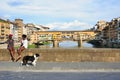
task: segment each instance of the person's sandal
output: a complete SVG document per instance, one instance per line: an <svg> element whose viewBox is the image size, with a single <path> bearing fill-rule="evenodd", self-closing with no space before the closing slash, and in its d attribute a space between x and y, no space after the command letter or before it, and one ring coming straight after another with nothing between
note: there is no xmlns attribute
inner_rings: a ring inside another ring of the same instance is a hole
<svg viewBox="0 0 120 80"><path fill-rule="evenodd" d="M12 61L15 62L15 58L11 58Z"/></svg>

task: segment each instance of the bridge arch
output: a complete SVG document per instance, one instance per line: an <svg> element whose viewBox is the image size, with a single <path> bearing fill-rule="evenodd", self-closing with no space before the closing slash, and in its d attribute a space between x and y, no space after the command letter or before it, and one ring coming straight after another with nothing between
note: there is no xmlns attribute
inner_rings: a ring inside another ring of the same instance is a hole
<svg viewBox="0 0 120 80"><path fill-rule="evenodd" d="M77 41L67 40L63 40L65 41L60 41L59 43L59 47L65 48L76 47L78 46L78 42Z"/></svg>

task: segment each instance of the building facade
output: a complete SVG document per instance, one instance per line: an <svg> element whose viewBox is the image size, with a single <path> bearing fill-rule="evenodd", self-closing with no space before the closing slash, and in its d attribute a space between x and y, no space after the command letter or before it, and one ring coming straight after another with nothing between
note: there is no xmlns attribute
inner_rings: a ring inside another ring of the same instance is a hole
<svg viewBox="0 0 120 80"><path fill-rule="evenodd" d="M26 32L27 32L28 39L31 41L29 41L31 44L37 42L38 40L39 35L36 34L41 31L45 31L49 30L49 27L46 27L41 25L37 25L30 23L26 24L25 26L27 30Z"/></svg>
<svg viewBox="0 0 120 80"><path fill-rule="evenodd" d="M26 32L26 28L24 24L22 19L15 19L15 22L14 22L16 25L16 27L18 31L18 40L20 40L22 35L22 34L26 34L27 30Z"/></svg>
<svg viewBox="0 0 120 80"><path fill-rule="evenodd" d="M110 22L106 22L104 25L104 26L103 28L103 23L100 24L100 22L98 26L97 24L98 29L97 27L97 31L99 31L98 36L99 36L99 40L103 40L104 43L103 44L107 45L109 47L113 47L114 45L117 46L115 45L119 46L120 42L120 18L116 18L112 19Z"/></svg>
<svg viewBox="0 0 120 80"><path fill-rule="evenodd" d="M8 38L8 36L11 32L12 34L12 29L10 28L13 28L13 23L8 20L6 20L0 19L0 42L5 42Z"/></svg>

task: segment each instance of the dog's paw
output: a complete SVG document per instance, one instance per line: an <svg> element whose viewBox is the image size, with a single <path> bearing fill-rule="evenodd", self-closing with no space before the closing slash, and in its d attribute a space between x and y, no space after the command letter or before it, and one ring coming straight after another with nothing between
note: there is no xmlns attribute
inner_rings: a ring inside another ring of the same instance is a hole
<svg viewBox="0 0 120 80"><path fill-rule="evenodd" d="M26 64L26 67L29 67L31 65Z"/></svg>
<svg viewBox="0 0 120 80"><path fill-rule="evenodd" d="M31 64L34 66L36 66L36 63L34 62Z"/></svg>

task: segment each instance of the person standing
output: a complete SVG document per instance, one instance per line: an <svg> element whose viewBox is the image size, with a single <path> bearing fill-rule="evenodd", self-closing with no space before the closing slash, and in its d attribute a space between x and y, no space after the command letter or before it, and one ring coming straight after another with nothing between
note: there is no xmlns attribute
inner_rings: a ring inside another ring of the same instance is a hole
<svg viewBox="0 0 120 80"><path fill-rule="evenodd" d="M14 63L15 59L15 51L14 44L14 40L12 38L13 35L11 34L10 33L7 41L8 46L7 44L7 50L8 48L11 58L11 59Z"/></svg>
<svg viewBox="0 0 120 80"><path fill-rule="evenodd" d="M17 51L18 55L17 60L16 58L16 62L21 59L21 55L22 51L23 51L28 48L28 42L27 37L24 33L22 36L21 44Z"/></svg>

